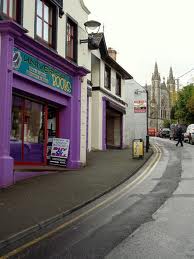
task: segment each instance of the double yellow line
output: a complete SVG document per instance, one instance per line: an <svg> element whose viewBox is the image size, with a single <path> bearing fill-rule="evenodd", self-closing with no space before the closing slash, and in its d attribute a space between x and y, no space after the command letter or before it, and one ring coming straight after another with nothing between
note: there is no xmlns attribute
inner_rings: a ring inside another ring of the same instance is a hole
<svg viewBox="0 0 194 259"><path fill-rule="evenodd" d="M100 203L89 209L78 216L75 217L67 222L62 224L54 229L45 234L44 234L37 238L13 250L5 255L1 256L0 259L7 259L18 254L22 252L26 249L52 236L61 230L80 219L84 217L93 211L104 205L107 207L111 205L114 202L120 199L127 194L127 191L130 191L136 187L136 185L141 183L145 178L149 176L159 161L161 157L161 151L158 146L154 145L153 147L155 150L155 156L154 158L145 169L142 174L141 174L128 184L121 190L106 199Z"/></svg>

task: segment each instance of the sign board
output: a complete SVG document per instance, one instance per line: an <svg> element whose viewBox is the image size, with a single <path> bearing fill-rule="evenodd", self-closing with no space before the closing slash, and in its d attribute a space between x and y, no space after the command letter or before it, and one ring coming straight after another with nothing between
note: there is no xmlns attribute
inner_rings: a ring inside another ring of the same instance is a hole
<svg viewBox="0 0 194 259"><path fill-rule="evenodd" d="M134 100L134 113L145 113L147 109L146 101L144 100Z"/></svg>
<svg viewBox="0 0 194 259"><path fill-rule="evenodd" d="M66 167L67 163L69 149L70 141L69 139L57 138L53 138L52 141L52 146L50 156L49 164L62 166Z"/></svg>
<svg viewBox="0 0 194 259"><path fill-rule="evenodd" d="M132 149L133 158L143 158L144 154L144 143L142 139L134 139L133 142L133 147L132 145L133 151Z"/></svg>
<svg viewBox="0 0 194 259"><path fill-rule="evenodd" d="M18 72L22 74L30 77L48 85L63 92L70 94L72 94L72 84L73 80L72 77L59 71L36 58L20 50L21 49L14 48L13 55L13 69Z"/></svg>
<svg viewBox="0 0 194 259"><path fill-rule="evenodd" d="M155 136L157 131L157 129L155 128L148 128L148 135L151 136Z"/></svg>

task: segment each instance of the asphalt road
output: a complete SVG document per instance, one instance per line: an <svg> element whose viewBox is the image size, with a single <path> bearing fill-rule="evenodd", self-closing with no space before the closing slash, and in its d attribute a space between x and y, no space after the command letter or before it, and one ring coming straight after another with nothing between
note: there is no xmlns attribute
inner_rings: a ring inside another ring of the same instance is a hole
<svg viewBox="0 0 194 259"><path fill-rule="evenodd" d="M65 222L61 222L62 227L56 226L61 230L44 237L41 241L35 238L33 242L17 250L11 258L40 258L91 259L104 258L108 259L129 258L133 259L148 258L148 259L165 258L194 258L194 250L192 245L194 240L194 190L193 186L194 180L192 169L194 165L194 146L186 144L182 147L176 147L175 142L164 139L153 139L152 141L158 145L162 151L162 153L158 150L154 158L157 163L149 170L151 166L145 166L140 172L127 182L112 192L79 211L66 218Z"/></svg>

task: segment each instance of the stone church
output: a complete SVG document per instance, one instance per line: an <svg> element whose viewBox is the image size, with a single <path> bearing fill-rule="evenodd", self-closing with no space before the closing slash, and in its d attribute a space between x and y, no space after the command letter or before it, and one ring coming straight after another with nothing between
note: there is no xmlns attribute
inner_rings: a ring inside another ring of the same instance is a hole
<svg viewBox="0 0 194 259"><path fill-rule="evenodd" d="M162 82L161 79L160 74L158 71L158 67L156 62L155 64L154 72L152 75L152 84L149 86L147 86L148 92L148 105L149 109L148 120L148 127L150 128L154 128L158 131L159 129L163 127L163 123L165 119L171 120L170 119L171 113L171 109L174 105L176 100L176 94L175 79L173 75L172 67L170 67L169 76L166 82L164 76Z"/></svg>

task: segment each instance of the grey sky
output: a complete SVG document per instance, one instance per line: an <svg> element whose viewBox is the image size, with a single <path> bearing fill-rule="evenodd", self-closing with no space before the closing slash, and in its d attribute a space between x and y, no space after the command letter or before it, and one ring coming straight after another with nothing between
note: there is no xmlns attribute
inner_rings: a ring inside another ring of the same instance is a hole
<svg viewBox="0 0 194 259"><path fill-rule="evenodd" d="M172 66L175 78L194 68L194 21L193 17L194 7L194 0L122 0L118 1L104 0L83 0L91 12L89 19L95 19L104 24L104 29L107 46L115 48L118 52L118 61L127 71L133 75L135 80L141 84L150 83L155 61L157 61L159 70L161 77L168 77L170 65ZM193 72L182 78L182 83L194 74L194 70Z"/></svg>

